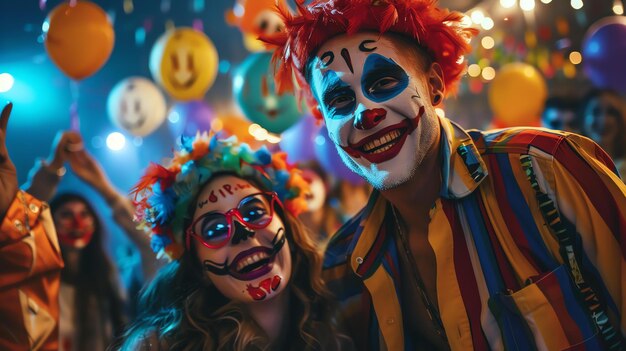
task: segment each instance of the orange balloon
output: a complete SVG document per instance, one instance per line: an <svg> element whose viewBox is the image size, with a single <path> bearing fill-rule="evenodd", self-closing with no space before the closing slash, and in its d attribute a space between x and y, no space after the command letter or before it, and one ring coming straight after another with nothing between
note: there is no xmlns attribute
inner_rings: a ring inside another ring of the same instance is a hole
<svg viewBox="0 0 626 351"><path fill-rule="evenodd" d="M106 13L97 5L87 1L79 1L73 7L68 3L60 4L50 12L47 21L49 26L45 42L46 49L53 62L68 76L76 80L80 80L97 72L107 61L112 51L114 43L114 31Z"/></svg>
<svg viewBox="0 0 626 351"><path fill-rule="evenodd" d="M284 23L282 19L275 10L277 6L284 9L289 9L286 0L237 0L234 9L228 10L225 15L226 22L230 25L238 27L241 31L243 35L245 47L250 51L255 52L268 50L268 46L263 42L257 39L261 35L273 35L284 30Z"/></svg>

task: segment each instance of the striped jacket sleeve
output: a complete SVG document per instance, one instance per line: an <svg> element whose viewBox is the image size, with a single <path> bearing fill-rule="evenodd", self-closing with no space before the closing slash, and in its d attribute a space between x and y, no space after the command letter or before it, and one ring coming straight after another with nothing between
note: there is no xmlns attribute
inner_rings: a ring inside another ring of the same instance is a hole
<svg viewBox="0 0 626 351"><path fill-rule="evenodd" d="M551 178L543 184L551 184L552 189L547 190L554 196L561 215L575 227L578 239L582 244L582 266L585 273L596 287L596 293L602 297L614 326L620 328L622 336L626 335L626 222L626 187L620 178L610 157L594 142L584 137L571 134L556 145L552 155L551 170L543 171L544 177Z"/></svg>

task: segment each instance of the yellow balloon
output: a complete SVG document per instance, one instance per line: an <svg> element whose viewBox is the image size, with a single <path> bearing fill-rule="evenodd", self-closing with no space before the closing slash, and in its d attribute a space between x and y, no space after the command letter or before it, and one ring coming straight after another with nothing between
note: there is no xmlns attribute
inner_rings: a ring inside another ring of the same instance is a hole
<svg viewBox="0 0 626 351"><path fill-rule="evenodd" d="M106 63L113 49L115 36L113 28L106 13L97 5L87 1L79 1L73 7L66 3L60 4L50 12L47 21L49 25L45 42L46 49L53 62L68 76L76 80L85 78L95 73Z"/></svg>
<svg viewBox="0 0 626 351"><path fill-rule="evenodd" d="M519 126L535 126L540 117L547 95L547 87L544 79L537 69L530 65L518 62L508 64L502 67L489 87L488 95L489 103L494 114L502 125L506 127Z"/></svg>
<svg viewBox="0 0 626 351"><path fill-rule="evenodd" d="M169 94L172 98L182 101L201 99L213 83L216 77L218 66L218 56L216 48L209 38L203 33L190 28L179 28L168 31L162 35L153 46L150 57L150 70L154 78Z"/></svg>

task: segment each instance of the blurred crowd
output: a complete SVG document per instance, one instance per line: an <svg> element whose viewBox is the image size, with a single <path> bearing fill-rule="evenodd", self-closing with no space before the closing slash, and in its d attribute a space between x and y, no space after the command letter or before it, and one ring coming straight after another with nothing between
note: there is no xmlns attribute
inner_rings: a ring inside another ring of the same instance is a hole
<svg viewBox="0 0 626 351"><path fill-rule="evenodd" d="M612 90L605 90L595 89L590 91L582 98L567 96L553 96L547 99L542 116L542 127L571 132L583 135L590 138L601 146L613 160L622 177L626 171L625 157L626 153L626 101L620 94Z"/></svg>

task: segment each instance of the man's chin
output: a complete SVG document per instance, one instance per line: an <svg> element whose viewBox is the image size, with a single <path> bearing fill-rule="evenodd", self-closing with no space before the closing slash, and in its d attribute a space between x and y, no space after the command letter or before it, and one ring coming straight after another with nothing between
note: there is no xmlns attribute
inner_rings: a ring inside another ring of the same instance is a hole
<svg viewBox="0 0 626 351"><path fill-rule="evenodd" d="M403 177L399 177L396 175L392 176L389 174L383 177L379 175L379 176L372 174L368 174L365 178L376 190L380 191L384 191L391 190L400 186L404 184L410 180L412 176L411 175L407 175Z"/></svg>
<svg viewBox="0 0 626 351"><path fill-rule="evenodd" d="M406 165L396 165L394 161L399 161L397 158L380 164L372 164L374 163L362 164L357 162L347 155L341 154L344 164L352 171L367 181L374 189L381 191L390 190L400 186L410 180L413 176L415 172L408 169L402 169L402 167L406 167ZM396 171L400 168L400 172Z"/></svg>

